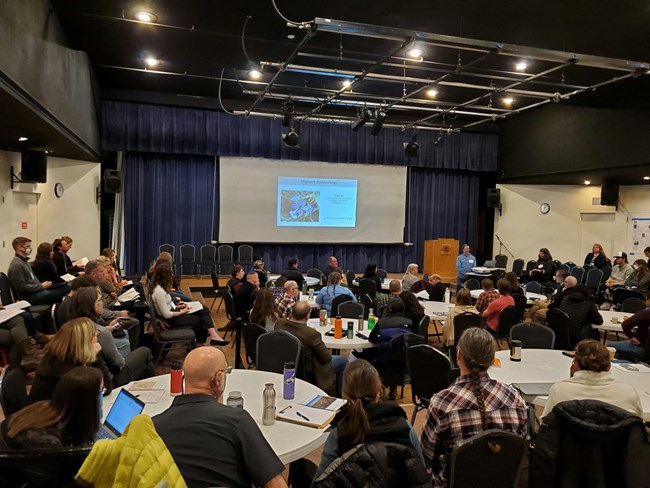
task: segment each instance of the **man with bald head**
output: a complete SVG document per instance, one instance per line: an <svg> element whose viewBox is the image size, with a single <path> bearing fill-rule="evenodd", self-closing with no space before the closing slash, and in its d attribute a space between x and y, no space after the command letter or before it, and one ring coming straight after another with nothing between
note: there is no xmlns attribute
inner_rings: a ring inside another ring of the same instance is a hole
<svg viewBox="0 0 650 488"><path fill-rule="evenodd" d="M402 282L396 279L392 279L389 284L389 294L381 296L383 297L376 301L376 312L377 316L381 318L384 310L390 300L400 296L399 295L402 293Z"/></svg>
<svg viewBox="0 0 650 488"><path fill-rule="evenodd" d="M576 278L573 276L567 276L565 271L557 271L555 278L556 282L560 285L560 287L552 299L550 303L537 301L531 308L527 310L525 316L532 318L532 322L542 323L546 323L546 316L548 309L559 308L565 298L578 283Z"/></svg>
<svg viewBox="0 0 650 488"><path fill-rule="evenodd" d="M171 406L164 412L153 418L156 430L165 443L188 486L197 487L223 486L249 488L253 485L268 488L287 488L282 475L284 466L272 449L247 411L223 405L223 395L230 370L223 352L215 347L200 347L190 352L184 361L185 393L174 398Z"/></svg>
<svg viewBox="0 0 650 488"><path fill-rule="evenodd" d="M275 304L280 312L281 317L286 318L290 318L292 310L298 299L300 293L300 289L296 281L289 280L285 282L283 289L283 294L275 299Z"/></svg>

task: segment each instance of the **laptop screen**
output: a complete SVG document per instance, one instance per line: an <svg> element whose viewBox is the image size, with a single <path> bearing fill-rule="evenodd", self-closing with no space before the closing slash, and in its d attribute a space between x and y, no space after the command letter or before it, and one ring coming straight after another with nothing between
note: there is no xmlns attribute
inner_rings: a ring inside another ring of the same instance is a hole
<svg viewBox="0 0 650 488"><path fill-rule="evenodd" d="M143 411L145 404L126 390L122 389L119 393L105 420L105 426L118 436L121 435L133 417L140 414Z"/></svg>

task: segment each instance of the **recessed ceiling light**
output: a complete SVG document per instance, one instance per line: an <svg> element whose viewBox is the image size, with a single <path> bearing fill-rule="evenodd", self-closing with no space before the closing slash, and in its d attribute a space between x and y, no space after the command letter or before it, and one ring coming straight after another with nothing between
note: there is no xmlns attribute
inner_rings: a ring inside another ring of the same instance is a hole
<svg viewBox="0 0 650 488"><path fill-rule="evenodd" d="M591 184L591 180L584 180L584 184L586 185L590 185Z"/></svg>
<svg viewBox="0 0 650 488"><path fill-rule="evenodd" d="M410 49L406 52L407 56L416 59L418 59L422 57L424 52L423 49L419 48L414 48Z"/></svg>
<svg viewBox="0 0 650 488"><path fill-rule="evenodd" d="M159 64L159 60L152 57L150 57L145 59L145 63L150 67L156 66Z"/></svg>
<svg viewBox="0 0 650 488"><path fill-rule="evenodd" d="M644 176L643 179L646 180L650 180L650 176Z"/></svg>
<svg viewBox="0 0 650 488"><path fill-rule="evenodd" d="M434 98L439 94L438 90L432 88L426 91L426 95L429 97Z"/></svg>
<svg viewBox="0 0 650 488"><path fill-rule="evenodd" d="M287 38L291 40L295 39L295 35L293 34L289 34L288 33Z"/></svg>
<svg viewBox="0 0 650 488"><path fill-rule="evenodd" d="M502 99L502 102L507 105L511 105L514 101L514 99L510 97L506 97Z"/></svg>
<svg viewBox="0 0 650 488"><path fill-rule="evenodd" d="M515 69L518 71L525 71L527 68L527 63L525 62L520 62L515 65Z"/></svg>
<svg viewBox="0 0 650 488"><path fill-rule="evenodd" d="M350 87L352 83L352 81L348 79L347 79L342 82L342 83L344 87Z"/></svg>
<svg viewBox="0 0 650 488"><path fill-rule="evenodd" d="M259 79L262 77L262 73L260 70L256 69L251 69L249 72L249 77L252 79Z"/></svg>
<svg viewBox="0 0 650 488"><path fill-rule="evenodd" d="M144 11L139 11L134 14L135 19L142 22L155 22L157 19L156 15L150 12Z"/></svg>
<svg viewBox="0 0 650 488"><path fill-rule="evenodd" d="M22 136L18 138L19 143L20 142L24 142L28 140L28 138L23 136Z"/></svg>

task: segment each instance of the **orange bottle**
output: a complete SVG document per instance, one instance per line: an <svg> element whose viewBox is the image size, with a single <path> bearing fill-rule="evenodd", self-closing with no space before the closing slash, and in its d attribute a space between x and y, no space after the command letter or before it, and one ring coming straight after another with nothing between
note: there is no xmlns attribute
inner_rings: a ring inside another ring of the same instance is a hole
<svg viewBox="0 0 650 488"><path fill-rule="evenodd" d="M334 323L334 335L335 339L341 339L342 337L342 320L340 316L337 316Z"/></svg>

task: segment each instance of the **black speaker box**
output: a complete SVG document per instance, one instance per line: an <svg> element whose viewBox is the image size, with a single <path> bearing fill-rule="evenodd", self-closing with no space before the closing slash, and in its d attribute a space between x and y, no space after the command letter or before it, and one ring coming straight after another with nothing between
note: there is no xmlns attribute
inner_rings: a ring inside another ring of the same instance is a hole
<svg viewBox="0 0 650 488"><path fill-rule="evenodd" d="M619 185L615 183L609 182L603 182L601 188L601 200L600 204L603 206L618 206L619 190Z"/></svg>
<svg viewBox="0 0 650 488"><path fill-rule="evenodd" d="M500 189L492 188L487 188L487 208L497 208L501 205L500 198Z"/></svg>
<svg viewBox="0 0 650 488"><path fill-rule="evenodd" d="M121 190L121 172L117 170L105 170L103 177L103 193L119 193Z"/></svg>
<svg viewBox="0 0 650 488"><path fill-rule="evenodd" d="M21 164L21 181L29 183L46 183L47 179L47 156L45 152L26 149L22 151Z"/></svg>

